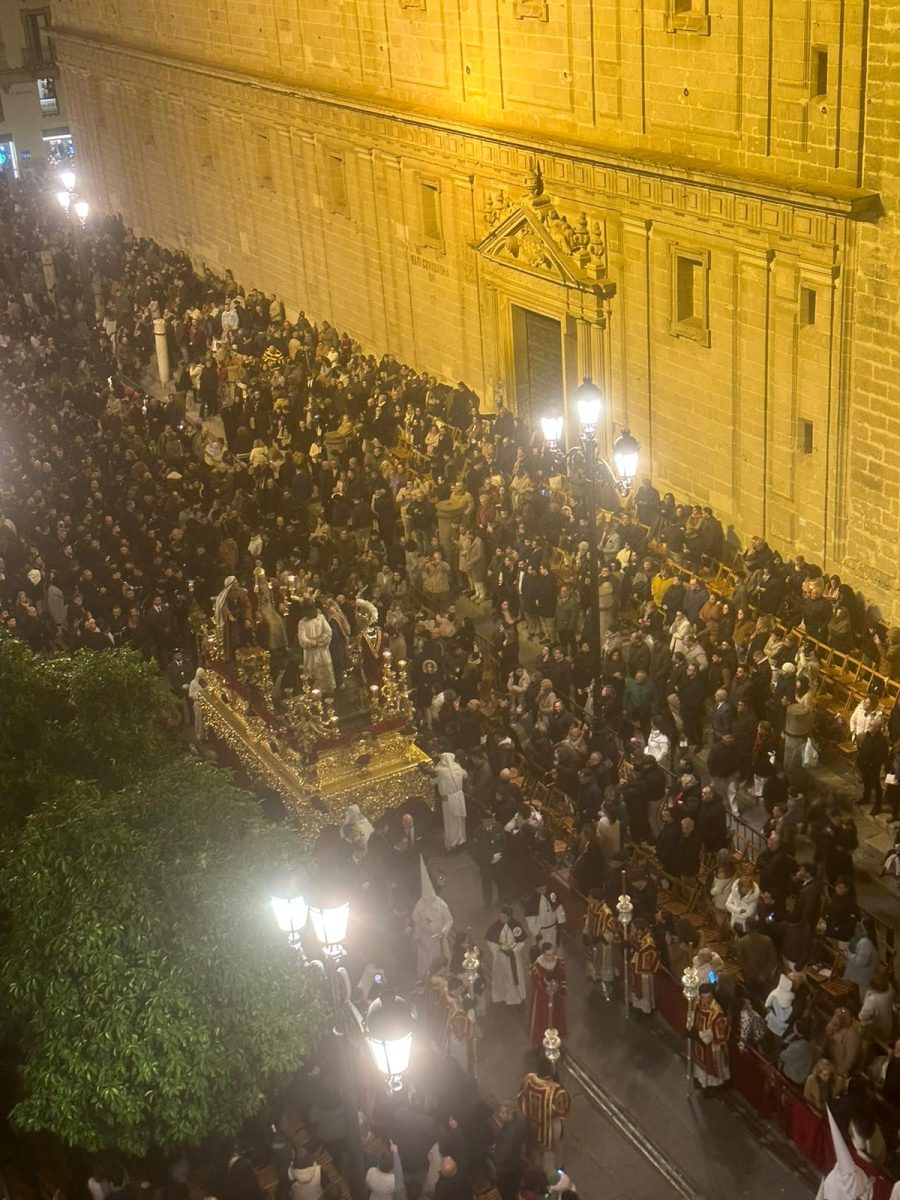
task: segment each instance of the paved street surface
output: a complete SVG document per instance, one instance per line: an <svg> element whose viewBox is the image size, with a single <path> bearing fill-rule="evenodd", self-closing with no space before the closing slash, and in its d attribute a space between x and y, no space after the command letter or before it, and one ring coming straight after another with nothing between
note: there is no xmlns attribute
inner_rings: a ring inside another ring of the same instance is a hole
<svg viewBox="0 0 900 1200"><path fill-rule="evenodd" d="M560 1077L573 1096L573 1112L567 1126L561 1161L585 1200L722 1200L811 1200L818 1185L801 1158L766 1125L757 1122L738 1096L687 1100L683 1046L656 1017L626 1020L620 995L612 1004L603 1001L583 975L580 930L573 930L564 948L569 980L568 1018L574 1074L564 1067ZM484 1093L496 1100L514 1096L530 1063L524 1011L489 1006L478 1048L478 1079ZM485 955L484 934L496 914L483 908L477 870L466 852L434 857L446 877L443 893L460 929L469 928Z"/></svg>

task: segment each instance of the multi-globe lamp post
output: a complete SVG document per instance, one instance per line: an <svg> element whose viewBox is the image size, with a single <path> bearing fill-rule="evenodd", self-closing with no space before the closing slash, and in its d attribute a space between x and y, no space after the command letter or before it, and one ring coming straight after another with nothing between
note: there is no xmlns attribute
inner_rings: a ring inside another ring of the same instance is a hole
<svg viewBox="0 0 900 1200"><path fill-rule="evenodd" d="M348 1182L354 1200L365 1195L356 1095L356 1085L347 1037L347 1014L351 1011L347 975L342 966L351 913L349 896L337 886L305 887L295 875L289 875L271 896L271 905L278 926L286 935L291 946L301 954L304 963L308 963L303 946L303 934L309 925L321 946L325 972L331 987L333 1024L346 1118L350 1164ZM413 1027L412 1009L401 998L386 993L371 1004L361 1025L364 1039L373 1064L393 1094L402 1090L402 1079L409 1066L412 1047Z"/></svg>
<svg viewBox="0 0 900 1200"><path fill-rule="evenodd" d="M603 414L604 398L600 388L586 377L574 393L574 404L580 427L580 442L584 460L586 485L585 498L587 528L589 587L589 614L592 646L593 706L595 712L601 689L602 669L602 640L599 598L599 554L597 536L597 468L599 459L597 431ZM618 492L625 498L630 494L637 472L641 446L626 428L613 445L614 470L607 465ZM560 446L564 431L564 418L559 415L548 415L541 419L542 434L551 454L558 463L568 457Z"/></svg>
<svg viewBox="0 0 900 1200"><path fill-rule="evenodd" d="M56 199L71 222L73 213L76 218L74 236L81 277L82 289L87 313L93 313L95 306L85 236L85 229L90 212L90 206L87 200L77 192L77 177L73 171L67 170L60 173L59 179L64 188L56 193Z"/></svg>

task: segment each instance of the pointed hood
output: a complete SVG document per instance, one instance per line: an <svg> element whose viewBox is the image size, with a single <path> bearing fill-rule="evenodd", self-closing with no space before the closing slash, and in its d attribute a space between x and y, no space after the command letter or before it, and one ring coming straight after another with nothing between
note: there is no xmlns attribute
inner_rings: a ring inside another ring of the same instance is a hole
<svg viewBox="0 0 900 1200"><path fill-rule="evenodd" d="M773 1001L777 1002L782 1008L788 1008L792 1007L794 996L792 980L783 973L781 973L777 987L768 995L767 1004Z"/></svg>
<svg viewBox="0 0 900 1200"><path fill-rule="evenodd" d="M421 900L432 902L438 898L427 868L421 855L420 856L420 871L421 893Z"/></svg>
<svg viewBox="0 0 900 1200"><path fill-rule="evenodd" d="M873 1182L855 1162L829 1108L826 1108L827 1115L837 1163L823 1180L817 1195L817 1200L871 1200L873 1192Z"/></svg>

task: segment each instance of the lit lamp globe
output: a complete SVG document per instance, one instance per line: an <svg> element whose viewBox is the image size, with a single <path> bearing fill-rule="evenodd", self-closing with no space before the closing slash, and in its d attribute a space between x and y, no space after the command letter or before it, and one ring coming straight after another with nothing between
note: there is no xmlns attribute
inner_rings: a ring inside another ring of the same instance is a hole
<svg viewBox="0 0 900 1200"><path fill-rule="evenodd" d="M68 213L71 203L71 194L67 191L61 191L56 194L56 199L64 211Z"/></svg>
<svg viewBox="0 0 900 1200"><path fill-rule="evenodd" d="M698 999L700 984L700 974L692 964L684 970L682 977L682 988L683 994L689 1006Z"/></svg>
<svg viewBox="0 0 900 1200"><path fill-rule="evenodd" d="M563 430L563 418L560 416L546 416L541 418L540 422L543 436L545 441L552 447L557 446L561 439Z"/></svg>
<svg viewBox="0 0 900 1200"><path fill-rule="evenodd" d="M637 474L640 449L640 445L626 428L613 445L613 459L622 489L627 492L633 484Z"/></svg>
<svg viewBox="0 0 900 1200"><path fill-rule="evenodd" d="M317 939L322 945L324 952L328 957L337 958L343 955L349 922L350 902L339 895L330 894L309 901L309 915Z"/></svg>
<svg viewBox="0 0 900 1200"><path fill-rule="evenodd" d="M74 210L82 226L86 223L89 213L89 205L87 201L79 200L74 205Z"/></svg>
<svg viewBox="0 0 900 1200"><path fill-rule="evenodd" d="M296 887L284 887L271 895L271 905L279 928L288 935L289 940L293 946L298 943L308 918L308 905L305 898Z"/></svg>
<svg viewBox="0 0 900 1200"><path fill-rule="evenodd" d="M402 998L385 996L377 999L370 1005L365 1020L364 1036L375 1067L384 1078L391 1092L402 1090L402 1076L409 1067L413 1036L412 1028L413 1022L411 1007Z"/></svg>
<svg viewBox="0 0 900 1200"><path fill-rule="evenodd" d="M593 433L599 423L603 405L603 396L601 391L589 378L585 378L574 394L575 406L582 429L587 433Z"/></svg>
<svg viewBox="0 0 900 1200"><path fill-rule="evenodd" d="M65 188L70 192L74 190L76 183L76 176L74 171L69 170L65 170L60 173L59 178Z"/></svg>
<svg viewBox="0 0 900 1200"><path fill-rule="evenodd" d="M544 1036L542 1040L542 1047L547 1061L553 1066L561 1058L561 1039L557 1029L552 1027L545 1030Z"/></svg>

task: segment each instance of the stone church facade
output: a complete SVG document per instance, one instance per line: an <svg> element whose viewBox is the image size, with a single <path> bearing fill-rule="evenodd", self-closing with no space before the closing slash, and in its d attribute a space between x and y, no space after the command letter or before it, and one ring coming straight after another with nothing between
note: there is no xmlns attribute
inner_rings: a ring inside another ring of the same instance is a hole
<svg viewBox="0 0 900 1200"><path fill-rule="evenodd" d="M465 379L491 406L500 397L525 414L565 411L576 434L568 399L584 374L601 384L609 401L603 433L606 446L626 423L642 444L642 468L660 488L711 506L744 537L760 532L785 553L800 553L847 578L899 620L900 436L900 47L893 0L217 0L54 0L57 46L91 199L137 229L347 330L373 352L387 352L448 380Z"/></svg>

